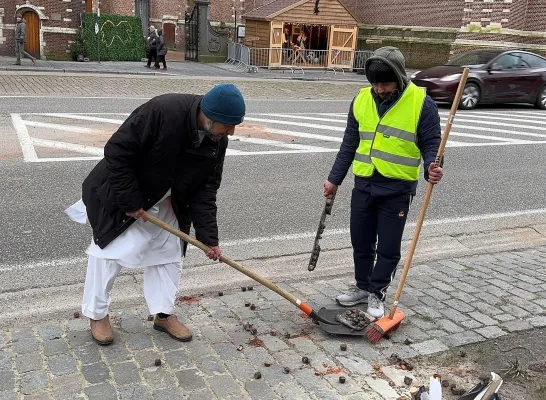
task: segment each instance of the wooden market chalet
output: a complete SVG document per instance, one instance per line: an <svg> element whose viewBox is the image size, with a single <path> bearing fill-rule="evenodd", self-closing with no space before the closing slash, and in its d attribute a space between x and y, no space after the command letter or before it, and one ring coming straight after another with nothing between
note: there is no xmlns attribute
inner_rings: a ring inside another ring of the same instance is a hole
<svg viewBox="0 0 546 400"><path fill-rule="evenodd" d="M358 21L352 12L339 0L275 0L244 14L245 26L245 45L254 50L252 64L271 68L294 65L309 68L348 68L353 64L355 48L357 44L358 28Z"/></svg>

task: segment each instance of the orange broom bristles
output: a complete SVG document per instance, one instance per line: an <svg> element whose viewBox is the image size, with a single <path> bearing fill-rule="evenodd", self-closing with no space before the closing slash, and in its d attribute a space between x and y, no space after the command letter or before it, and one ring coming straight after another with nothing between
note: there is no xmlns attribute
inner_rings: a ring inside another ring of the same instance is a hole
<svg viewBox="0 0 546 400"><path fill-rule="evenodd" d="M383 337L391 331L396 329L405 318L405 314L401 311L397 309L394 314L392 318L388 315L383 317L379 319L367 329L366 334L370 342L374 344L380 341L382 337Z"/></svg>

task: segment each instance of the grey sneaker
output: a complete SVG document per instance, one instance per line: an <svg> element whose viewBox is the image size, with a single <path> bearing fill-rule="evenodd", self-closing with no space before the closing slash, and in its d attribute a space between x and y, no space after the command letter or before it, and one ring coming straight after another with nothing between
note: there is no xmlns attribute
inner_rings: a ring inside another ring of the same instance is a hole
<svg viewBox="0 0 546 400"><path fill-rule="evenodd" d="M346 307L352 307L362 303L367 303L368 301L369 292L355 287L352 291L339 295L336 299L339 304Z"/></svg>
<svg viewBox="0 0 546 400"><path fill-rule="evenodd" d="M374 293L369 293L367 313L371 316L375 318L382 318L384 315L384 302L379 299Z"/></svg>

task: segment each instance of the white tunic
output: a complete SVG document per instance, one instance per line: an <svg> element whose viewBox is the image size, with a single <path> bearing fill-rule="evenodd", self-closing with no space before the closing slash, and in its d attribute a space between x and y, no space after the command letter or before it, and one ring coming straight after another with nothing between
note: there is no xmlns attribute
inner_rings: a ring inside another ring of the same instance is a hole
<svg viewBox="0 0 546 400"><path fill-rule="evenodd" d="M150 222L144 222L139 218L127 229L123 233L102 249L92 240L86 252L89 255L103 259L114 260L121 265L128 268L136 268L181 262L181 243L178 237ZM178 229L178 222L171 204L170 189L155 206L147 212ZM74 221L84 225L88 222L85 205L81 199L64 211Z"/></svg>

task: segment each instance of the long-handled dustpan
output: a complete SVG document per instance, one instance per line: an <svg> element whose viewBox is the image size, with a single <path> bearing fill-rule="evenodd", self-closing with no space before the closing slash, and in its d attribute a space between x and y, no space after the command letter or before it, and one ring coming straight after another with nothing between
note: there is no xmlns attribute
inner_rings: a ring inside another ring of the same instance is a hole
<svg viewBox="0 0 546 400"><path fill-rule="evenodd" d="M265 286L269 289L275 292L293 304L315 321L322 327L333 325L342 325L334 319L329 320L313 310L312 307L307 304L292 294L281 288L272 282L253 271L234 261L223 255L220 258L221 261ZM146 212L144 217L150 222L163 229L164 229L205 252L206 254L210 248L194 238L184 233L170 225Z"/></svg>

